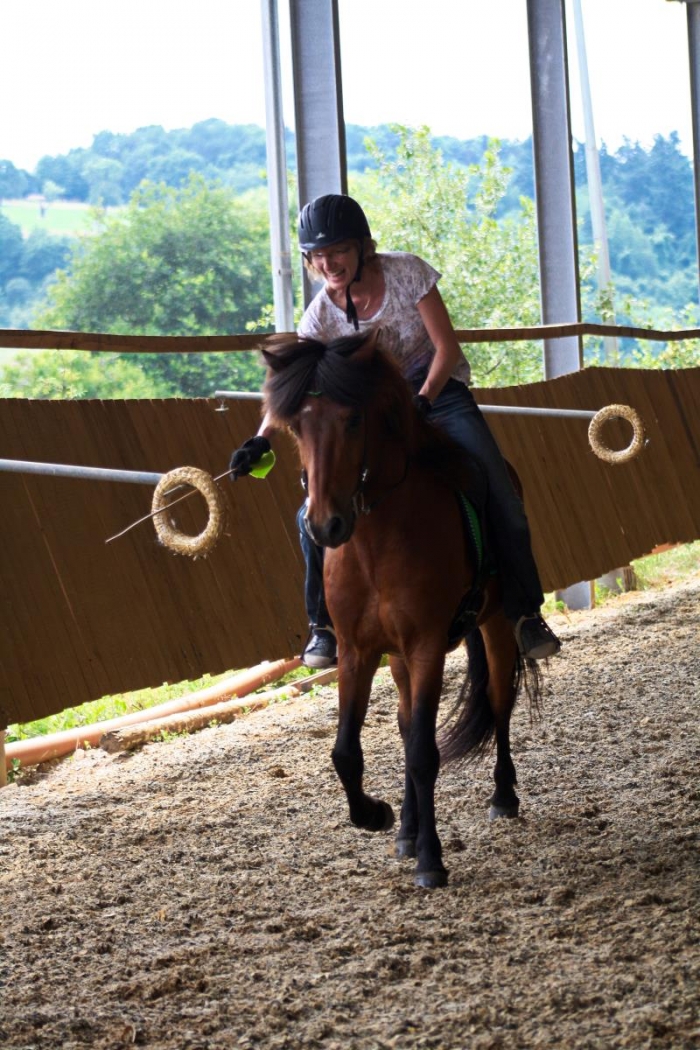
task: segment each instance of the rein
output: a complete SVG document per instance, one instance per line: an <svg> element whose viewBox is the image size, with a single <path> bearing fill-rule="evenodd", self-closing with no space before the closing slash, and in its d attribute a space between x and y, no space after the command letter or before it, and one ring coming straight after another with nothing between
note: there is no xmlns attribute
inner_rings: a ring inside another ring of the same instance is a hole
<svg viewBox="0 0 700 1050"><path fill-rule="evenodd" d="M367 457L366 426L366 417L364 417L364 424L365 430L362 462L357 485L351 497L351 503L355 516L367 515L388 496L405 482L407 477L410 463L410 455L406 455L404 470L401 478L373 500L367 504L365 497L365 486L370 473L369 468L366 464ZM301 484L304 492L308 495L307 471L301 470Z"/></svg>
<svg viewBox="0 0 700 1050"><path fill-rule="evenodd" d="M410 454L406 454L403 474L399 480L389 487L372 501L368 503L365 498L365 487L371 471L367 465L367 425L366 412L363 412L363 424L364 432L362 462L357 485L351 497L351 503L355 516L367 515L388 496L406 481L410 464ZM308 495L308 487L306 470L301 471L301 482L304 493ZM322 391L307 391L307 395L313 397L322 397Z"/></svg>
<svg viewBox="0 0 700 1050"><path fill-rule="evenodd" d="M403 474L400 479L368 504L365 499L365 486L370 473L367 463L367 432L366 413L363 413L364 433L364 444L361 469L358 483L352 498L352 506L356 516L368 514L389 495L404 483L407 477L410 461L410 455L406 455Z"/></svg>

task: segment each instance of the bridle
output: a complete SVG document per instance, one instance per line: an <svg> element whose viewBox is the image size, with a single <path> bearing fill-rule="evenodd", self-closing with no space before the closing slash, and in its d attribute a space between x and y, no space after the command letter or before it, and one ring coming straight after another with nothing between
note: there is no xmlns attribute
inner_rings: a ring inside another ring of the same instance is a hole
<svg viewBox="0 0 700 1050"><path fill-rule="evenodd" d="M410 454L406 454L403 473L399 480L390 486L369 503L366 499L365 491L370 472L367 462L367 425L366 412L362 412L363 423L363 449L358 481L351 497L351 504L355 518L361 515L369 515L374 508L404 483L407 477L410 464ZM301 471L301 483L304 491L308 496L308 484L306 470Z"/></svg>

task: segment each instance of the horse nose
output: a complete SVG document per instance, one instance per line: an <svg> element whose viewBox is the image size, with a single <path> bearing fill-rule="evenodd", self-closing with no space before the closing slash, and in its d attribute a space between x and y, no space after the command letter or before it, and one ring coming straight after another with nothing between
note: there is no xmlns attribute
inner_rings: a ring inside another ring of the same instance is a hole
<svg viewBox="0 0 700 1050"><path fill-rule="evenodd" d="M349 539L353 530L353 519L349 520L341 514L332 514L323 524L315 523L307 516L305 520L306 531L314 542L319 546L335 548L341 545Z"/></svg>
<svg viewBox="0 0 700 1050"><path fill-rule="evenodd" d="M344 518L340 515L336 514L331 517L327 523L325 530L326 536L325 545L332 547L338 547L348 539L351 529L348 528L348 524Z"/></svg>

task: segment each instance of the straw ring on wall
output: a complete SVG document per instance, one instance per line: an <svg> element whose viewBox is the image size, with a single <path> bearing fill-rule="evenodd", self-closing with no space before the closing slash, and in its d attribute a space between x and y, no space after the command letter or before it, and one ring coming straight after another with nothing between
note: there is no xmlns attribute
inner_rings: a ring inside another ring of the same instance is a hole
<svg viewBox="0 0 700 1050"><path fill-rule="evenodd" d="M596 413L591 420L588 431L588 437L591 448L598 457L611 464L619 464L627 462L636 456L641 450L645 442L643 424L637 412L629 406L617 404L613 404L605 407ZM633 429L632 439L627 447L616 451L608 448L602 440L601 433L605 423L614 418L621 418L629 422Z"/></svg>
<svg viewBox="0 0 700 1050"><path fill-rule="evenodd" d="M203 470L193 467L181 467L164 474L158 483L153 495L152 506L153 519L158 538L162 544L177 553L193 557L204 556L212 550L222 534L224 525L224 506L221 494L212 477ZM206 501L209 514L208 521L204 529L197 535L189 535L178 530L167 513L169 503L166 497L174 489L186 483L199 491Z"/></svg>

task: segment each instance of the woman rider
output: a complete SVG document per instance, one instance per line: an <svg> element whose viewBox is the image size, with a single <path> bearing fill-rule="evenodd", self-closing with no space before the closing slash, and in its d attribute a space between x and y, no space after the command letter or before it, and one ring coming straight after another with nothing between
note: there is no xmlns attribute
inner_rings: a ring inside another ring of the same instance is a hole
<svg viewBox="0 0 700 1050"><path fill-rule="evenodd" d="M469 389L470 371L437 286L440 274L421 258L406 252L377 252L364 211L356 201L345 195L330 194L317 198L303 207L299 220L299 242L309 272L325 283L303 314L298 330L300 336L325 342L360 331L381 328L380 345L394 356L414 392L416 404L481 466L488 481L487 513L489 532L501 573L505 614L512 624L521 654L532 659L544 659L558 652L561 644L540 615L543 594L531 547L529 527L522 502L513 485L503 457ZM336 661L336 641L323 594L323 553L305 532L303 506L298 514L301 542L307 566L305 598L311 631L301 658L308 667L328 667ZM265 417L257 434L232 454L230 466L235 476L245 475L268 449L273 428Z"/></svg>

